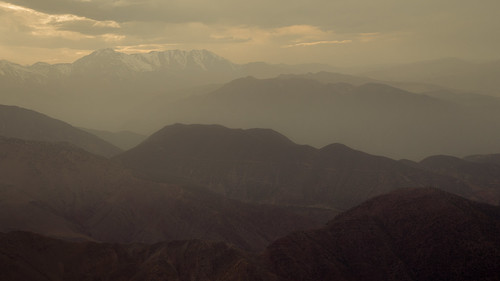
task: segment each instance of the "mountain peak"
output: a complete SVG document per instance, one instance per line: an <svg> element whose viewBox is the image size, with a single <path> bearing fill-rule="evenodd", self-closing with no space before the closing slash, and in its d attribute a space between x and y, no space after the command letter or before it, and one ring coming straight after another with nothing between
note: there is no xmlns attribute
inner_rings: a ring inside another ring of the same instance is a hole
<svg viewBox="0 0 500 281"><path fill-rule="evenodd" d="M106 55L120 53L116 51L112 48L102 48L104 49L99 49L91 53L91 55Z"/></svg>

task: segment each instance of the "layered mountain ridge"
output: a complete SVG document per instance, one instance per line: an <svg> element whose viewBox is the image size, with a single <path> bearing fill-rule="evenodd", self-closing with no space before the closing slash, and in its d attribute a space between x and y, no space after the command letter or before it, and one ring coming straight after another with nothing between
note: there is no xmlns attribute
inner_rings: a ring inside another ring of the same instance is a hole
<svg viewBox="0 0 500 281"><path fill-rule="evenodd" d="M148 245L142 244L70 243L47 238L30 233L14 232L0 235L0 277L4 280L86 280L96 278L109 281L122 280L239 280L315 281L330 280L350 281L369 280L411 280L415 281L440 280L498 280L500 269L500 208L474 202L434 189L405 189L374 198L342 214L320 229L292 233L273 242L260 254L248 253L222 243L202 241L178 241Z"/></svg>
<svg viewBox="0 0 500 281"><path fill-rule="evenodd" d="M293 230L313 227L323 223L312 216L303 216L281 207L248 204L228 199L196 186L157 183L136 178L129 171L105 158L96 156L69 144L40 142L0 137L0 191L2 199L0 203L0 231L23 230L71 240L79 240L128 243L137 242L146 242L150 243L183 239L201 239L227 242L248 250L261 249L271 241Z"/></svg>
<svg viewBox="0 0 500 281"><path fill-rule="evenodd" d="M231 129L218 125L190 125L176 124L165 127L134 148L119 155L115 159L145 178L168 182L188 182L206 186L211 190L229 197L245 201L286 205L345 209L356 205L371 197L396 189L414 187L436 187L471 198L475 191L463 182L447 175L441 175L419 168L415 168L385 157L376 156L352 149L342 144L332 144L319 149L294 143L284 136L272 130L254 129Z"/></svg>
<svg viewBox="0 0 500 281"><path fill-rule="evenodd" d="M111 144L91 134L74 127L64 122L31 110L14 106L0 105L0 136L30 140L53 142L65 142L70 143L93 153L107 157L113 156L121 152L122 150Z"/></svg>

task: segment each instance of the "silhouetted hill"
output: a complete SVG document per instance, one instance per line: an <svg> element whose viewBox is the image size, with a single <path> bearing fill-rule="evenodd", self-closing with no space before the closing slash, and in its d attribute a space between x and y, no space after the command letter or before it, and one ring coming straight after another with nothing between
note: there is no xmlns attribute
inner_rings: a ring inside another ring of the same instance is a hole
<svg viewBox="0 0 500 281"><path fill-rule="evenodd" d="M184 123L220 124L226 126L240 128L271 128L281 132L297 142L319 147L335 142L348 144L358 149L371 153L400 159L404 158L419 160L430 155L445 154L463 157L467 155L500 151L500 132L495 129L500 116L500 103L493 103L483 100L478 103L458 102L409 92L379 83L371 83L355 86L346 83L326 84L311 79L295 78L258 79L250 77L235 80L206 95L193 96L164 106L155 116L151 116L136 124L137 128L156 130L165 124Z"/></svg>
<svg viewBox="0 0 500 281"><path fill-rule="evenodd" d="M418 189L416 190L402 190L378 197L346 212L331 221L328 226L320 230L294 233L278 240L269 246L265 255L272 266L274 272L284 280L318 281L325 280L426 280L499 280L500 274L500 208L477 203L433 189Z"/></svg>
<svg viewBox="0 0 500 281"><path fill-rule="evenodd" d="M67 142L77 146L95 154L102 155L108 157L118 154L122 151L113 145L101 139L94 135L72 126L64 122L34 111L14 106L0 105L0 136L19 138L29 140L33 140L53 142Z"/></svg>
<svg viewBox="0 0 500 281"><path fill-rule="evenodd" d="M283 208L271 206L246 204L226 198L195 186L183 186L155 183L135 178L123 168L102 157L96 156L70 145L29 141L14 139L8 139L1 137L0 142L0 173L1 200L0 209L0 231L24 230L67 239L130 243L131 242L154 242L178 239L202 239L228 242L245 249L261 249L271 241L297 228L302 229L318 225L322 223L312 216L299 216Z"/></svg>
<svg viewBox="0 0 500 281"><path fill-rule="evenodd" d="M163 128L139 145L115 158L144 177L167 182L189 182L199 184L225 196L246 201L277 204L284 205L335 208L345 209L356 205L369 198L398 188L435 186L465 196L471 196L469 187L453 178L439 175L406 165L385 157L375 156L351 149L344 145L338 144L329 145L321 149L296 144L275 131L260 129L231 129L216 125L188 125L176 124Z"/></svg>

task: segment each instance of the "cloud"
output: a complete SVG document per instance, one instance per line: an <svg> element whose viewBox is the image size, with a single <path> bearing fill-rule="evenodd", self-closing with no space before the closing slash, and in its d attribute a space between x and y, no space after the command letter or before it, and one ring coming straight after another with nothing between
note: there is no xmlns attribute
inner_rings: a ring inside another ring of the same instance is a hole
<svg viewBox="0 0 500 281"><path fill-rule="evenodd" d="M480 4L471 1L458 4L455 0L410 0L406 1L396 0L272 0L210 0L0 0L0 45L18 47L49 48L72 48L78 51L109 47L116 47L128 51L137 50L141 51L156 50L160 48L202 48L216 50L221 55L242 61L271 59L294 63L297 59L321 61L326 57L334 64L342 60L351 61L350 57L368 61L377 60L381 62L399 60L404 57L408 60L444 56L498 56L500 38L493 35L498 33L500 1L482 0ZM306 47L314 47L314 53L309 55L311 48Z"/></svg>
<svg viewBox="0 0 500 281"><path fill-rule="evenodd" d="M340 40L342 41L336 40L332 40L334 41L325 41L307 42L297 43L289 45L283 46L287 48L292 47L298 47L311 46L322 45L326 44L331 45L345 44L352 43L352 40Z"/></svg>

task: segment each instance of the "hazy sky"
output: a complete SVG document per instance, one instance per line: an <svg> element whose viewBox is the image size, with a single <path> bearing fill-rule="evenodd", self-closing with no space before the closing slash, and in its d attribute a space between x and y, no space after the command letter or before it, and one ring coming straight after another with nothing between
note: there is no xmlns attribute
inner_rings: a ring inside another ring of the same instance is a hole
<svg viewBox="0 0 500 281"><path fill-rule="evenodd" d="M54 62L70 62L96 49L111 47L128 53L173 49L208 49L235 62L261 61L290 63L321 62L339 66L398 62L447 57L459 57L471 59L500 59L500 0L462 1L458 0L240 0L12 0L0 2L0 58L24 64L30 64L37 61Z"/></svg>

